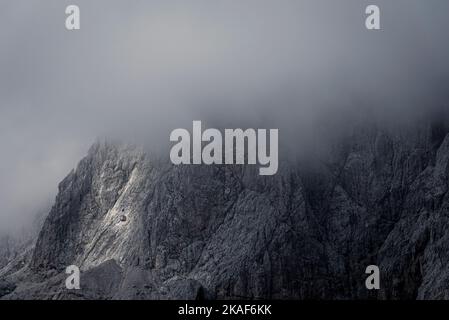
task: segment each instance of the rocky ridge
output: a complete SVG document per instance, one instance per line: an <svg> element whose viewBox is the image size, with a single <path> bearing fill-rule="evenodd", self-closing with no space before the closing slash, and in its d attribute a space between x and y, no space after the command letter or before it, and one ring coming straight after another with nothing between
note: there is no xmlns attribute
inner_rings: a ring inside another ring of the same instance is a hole
<svg viewBox="0 0 449 320"><path fill-rule="evenodd" d="M328 157L311 165L289 162L282 163L276 176L259 176L255 167L247 166L175 166L153 160L138 148L110 143L97 143L89 150L88 154L59 185L59 193L36 241L22 257L13 259L0 269L0 295L4 299L240 299L368 299L449 299L449 231L449 130L443 126L432 125L397 133L371 127L358 130L349 138L336 145ZM381 272L381 289L372 291L365 289L365 267L371 264L379 265ZM73 264L80 267L82 290L68 291L64 285L66 267Z"/></svg>

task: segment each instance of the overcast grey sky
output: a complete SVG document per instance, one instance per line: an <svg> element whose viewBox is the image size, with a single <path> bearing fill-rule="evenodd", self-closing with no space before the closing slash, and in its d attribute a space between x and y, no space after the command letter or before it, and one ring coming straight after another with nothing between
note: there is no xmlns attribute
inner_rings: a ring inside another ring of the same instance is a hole
<svg viewBox="0 0 449 320"><path fill-rule="evenodd" d="M179 127L190 127L193 120L219 121L233 128L245 123L253 127L263 122L268 128L285 127L285 132L297 132L304 136L315 119L347 109L370 108L386 118L446 103L449 77L449 0L344 0L338 1L306 0L182 0L177 1L109 0L39 0L0 0L0 232L22 226L36 213L50 205L55 195L58 183L77 163L97 137L114 136L136 139L156 149L168 147L168 132ZM65 29L65 6L76 3L81 8L81 31L70 32ZM366 31L364 9L369 4L378 4L381 9L381 31Z"/></svg>

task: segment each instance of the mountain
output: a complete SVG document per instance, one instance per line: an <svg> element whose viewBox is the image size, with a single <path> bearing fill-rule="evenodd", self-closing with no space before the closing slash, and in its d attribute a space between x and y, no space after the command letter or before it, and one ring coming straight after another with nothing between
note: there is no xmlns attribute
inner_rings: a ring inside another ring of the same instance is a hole
<svg viewBox="0 0 449 320"><path fill-rule="evenodd" d="M438 299L449 298L449 192L449 130L444 125L419 125L406 130L383 130L372 126L356 129L352 135L335 144L327 156L308 163L289 161L281 162L278 174L271 176L259 176L257 168L250 166L175 166L152 158L139 148L108 142L96 143L73 171L60 183L57 197L35 242L21 258L12 260L0 270L0 296L4 299L258 299ZM81 268L81 290L66 290L65 285L65 267L75 265ZM365 286L365 268L372 264L380 266L381 290L367 290Z"/></svg>

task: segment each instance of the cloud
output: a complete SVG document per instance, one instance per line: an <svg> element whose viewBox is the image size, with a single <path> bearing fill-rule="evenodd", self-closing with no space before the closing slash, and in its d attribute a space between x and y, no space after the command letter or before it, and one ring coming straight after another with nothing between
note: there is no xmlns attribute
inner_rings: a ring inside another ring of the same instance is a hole
<svg viewBox="0 0 449 320"><path fill-rule="evenodd" d="M72 2L49 0L35 2L11 0L0 4L0 139L2 158L0 168L0 230L10 230L21 226L41 208L48 206L55 195L57 184L82 156L97 137L112 136L143 142L156 151L168 148L169 131L179 127L190 127L192 120L206 120L210 123L229 127L252 126L280 127L295 137L309 137L316 122L325 117L370 112L380 119L398 118L447 103L449 38L448 1L380 0L382 31L371 32L364 29L364 8L372 2L354 0L340 1L246 0L238 1L211 0L164 1L76 0L81 10L81 31L67 32L64 27L66 6Z"/></svg>

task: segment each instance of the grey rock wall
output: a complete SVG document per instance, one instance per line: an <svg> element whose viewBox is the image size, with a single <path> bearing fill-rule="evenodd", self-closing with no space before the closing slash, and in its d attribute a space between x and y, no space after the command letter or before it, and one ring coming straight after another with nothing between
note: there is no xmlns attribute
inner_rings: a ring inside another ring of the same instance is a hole
<svg viewBox="0 0 449 320"><path fill-rule="evenodd" d="M356 130L354 135L336 144L329 156L311 165L283 161L276 176L259 176L256 168L249 166L174 166L153 160L138 148L109 143L96 143L79 165L59 184L59 193L37 239L36 244L29 247L29 254L12 261L0 270L0 295L5 299L161 299L231 298L258 299L264 298L287 299L438 299L449 298L449 273L446 266L449 261L449 134L445 127L423 126L395 132L380 130L373 127ZM65 267L73 264L82 268L81 290L69 291L65 289ZM381 290L368 291L365 287L365 267L371 264L379 265L381 272Z"/></svg>

